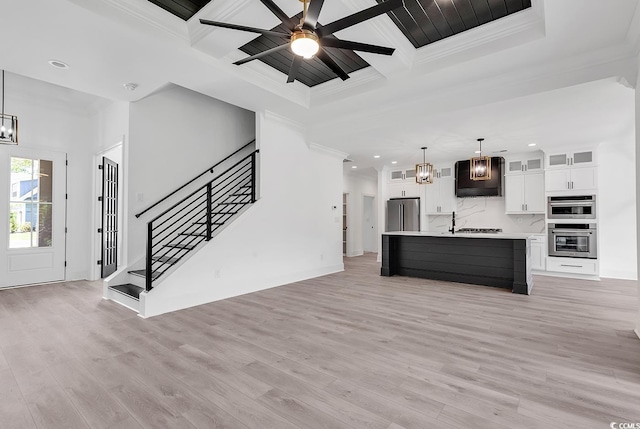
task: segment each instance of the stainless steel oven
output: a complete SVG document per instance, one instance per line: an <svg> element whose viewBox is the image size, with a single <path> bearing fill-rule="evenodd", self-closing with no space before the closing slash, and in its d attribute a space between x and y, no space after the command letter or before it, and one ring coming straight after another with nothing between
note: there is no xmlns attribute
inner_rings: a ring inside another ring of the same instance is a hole
<svg viewBox="0 0 640 429"><path fill-rule="evenodd" d="M548 197L548 219L596 219L596 199L595 195L584 195L582 196L558 196Z"/></svg>
<svg viewBox="0 0 640 429"><path fill-rule="evenodd" d="M549 246L549 256L584 258L597 259L597 233L596 224L582 223L552 223L548 224Z"/></svg>

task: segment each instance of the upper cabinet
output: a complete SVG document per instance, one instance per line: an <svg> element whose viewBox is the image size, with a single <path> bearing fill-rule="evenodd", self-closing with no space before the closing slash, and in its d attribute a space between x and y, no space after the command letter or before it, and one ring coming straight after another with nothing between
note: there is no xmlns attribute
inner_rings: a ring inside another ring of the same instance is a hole
<svg viewBox="0 0 640 429"><path fill-rule="evenodd" d="M420 197L420 185L415 182L405 181L407 182L397 182L391 183L387 185L388 198L395 198Z"/></svg>
<svg viewBox="0 0 640 429"><path fill-rule="evenodd" d="M596 152L593 150L584 150L580 151L550 152L546 154L546 163L547 169L573 167L588 167L596 165Z"/></svg>
<svg viewBox="0 0 640 429"><path fill-rule="evenodd" d="M518 157L511 159L506 159L506 170L505 174L521 174L529 172L539 172L543 171L544 164L543 163L544 158L542 154L538 153L537 155L527 155Z"/></svg>
<svg viewBox="0 0 640 429"><path fill-rule="evenodd" d="M434 180L432 184L420 185L426 187L426 193L425 212L429 215L439 215L450 214L455 210L456 204L454 170L452 166L448 165L446 166L436 167L434 170Z"/></svg>
<svg viewBox="0 0 640 429"><path fill-rule="evenodd" d="M536 173L511 175L505 175L505 210L506 214L544 214L546 206L545 201L545 181L543 172Z"/></svg>
<svg viewBox="0 0 640 429"><path fill-rule="evenodd" d="M390 170L389 181L392 182L415 181L416 177L416 172L415 167L411 168L403 169Z"/></svg>

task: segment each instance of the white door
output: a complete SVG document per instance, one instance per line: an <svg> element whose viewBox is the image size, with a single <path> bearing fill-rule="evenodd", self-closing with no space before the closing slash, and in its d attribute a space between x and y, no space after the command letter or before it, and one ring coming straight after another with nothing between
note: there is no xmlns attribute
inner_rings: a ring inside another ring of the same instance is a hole
<svg viewBox="0 0 640 429"><path fill-rule="evenodd" d="M524 189L525 175L511 175L505 176L505 211L508 213L519 213L524 211Z"/></svg>
<svg viewBox="0 0 640 429"><path fill-rule="evenodd" d="M368 196L363 196L363 220L362 225L363 231L363 252L377 252L375 221L375 214L374 197Z"/></svg>
<svg viewBox="0 0 640 429"><path fill-rule="evenodd" d="M546 171L545 177L546 181L546 191L564 191L570 188L570 169L561 169L554 171Z"/></svg>
<svg viewBox="0 0 640 429"><path fill-rule="evenodd" d="M544 213L546 207L544 181L544 174L540 173L541 174L528 174L524 176L524 183L525 195L524 204L525 202L527 212Z"/></svg>
<svg viewBox="0 0 640 429"><path fill-rule="evenodd" d="M0 228L0 287L7 287L65 280L65 264L66 154L15 147L0 148L0 224L10 226Z"/></svg>

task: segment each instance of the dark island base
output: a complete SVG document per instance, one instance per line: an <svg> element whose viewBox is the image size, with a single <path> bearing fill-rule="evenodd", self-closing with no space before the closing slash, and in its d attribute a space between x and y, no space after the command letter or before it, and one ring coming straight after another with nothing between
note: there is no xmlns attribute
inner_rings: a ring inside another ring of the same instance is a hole
<svg viewBox="0 0 640 429"><path fill-rule="evenodd" d="M512 289L513 293L529 294L530 286L530 270L527 264L527 239L467 238L460 236L429 236L383 235L382 240L383 249L381 275L386 276L399 275Z"/></svg>

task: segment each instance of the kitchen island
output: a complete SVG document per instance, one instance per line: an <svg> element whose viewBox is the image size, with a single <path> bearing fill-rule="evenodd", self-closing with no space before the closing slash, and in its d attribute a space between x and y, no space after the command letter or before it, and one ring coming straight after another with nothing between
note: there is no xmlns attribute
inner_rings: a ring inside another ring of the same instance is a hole
<svg viewBox="0 0 640 429"><path fill-rule="evenodd" d="M530 264L530 234L522 233L450 233L411 231L383 232L382 239L382 262L381 275L386 276L398 275L481 285L511 289L513 293L529 294L533 285Z"/></svg>

